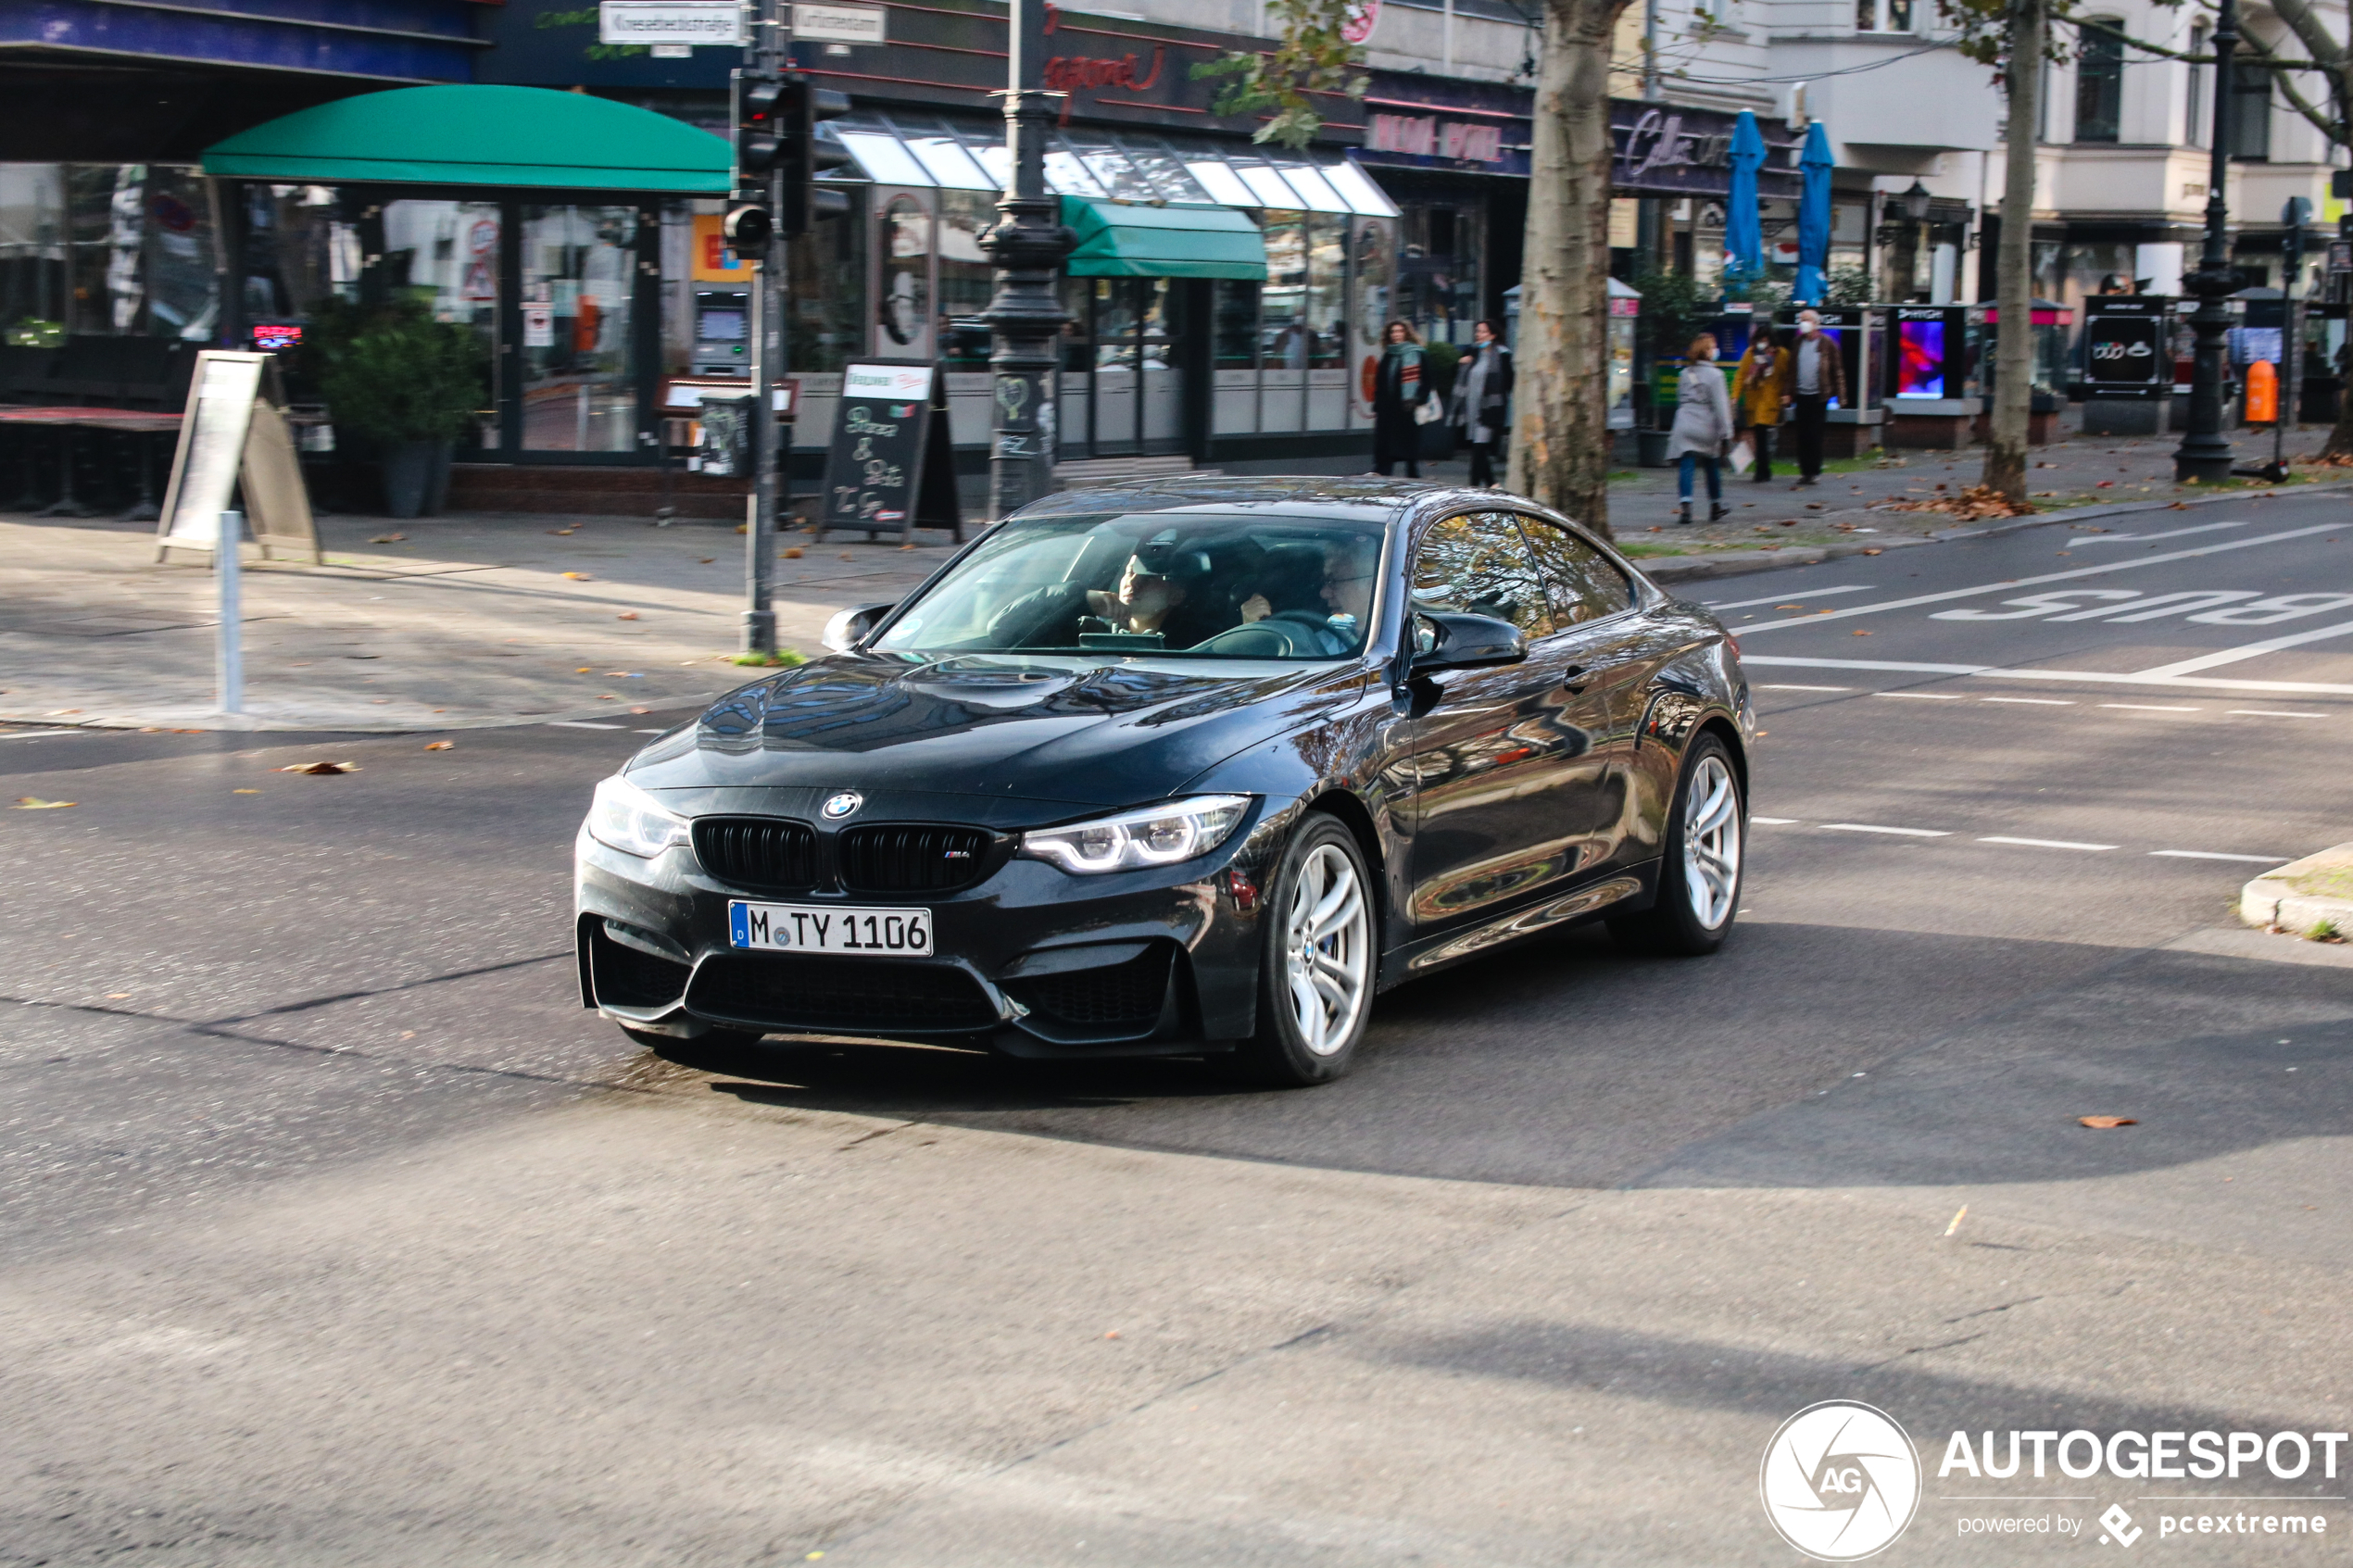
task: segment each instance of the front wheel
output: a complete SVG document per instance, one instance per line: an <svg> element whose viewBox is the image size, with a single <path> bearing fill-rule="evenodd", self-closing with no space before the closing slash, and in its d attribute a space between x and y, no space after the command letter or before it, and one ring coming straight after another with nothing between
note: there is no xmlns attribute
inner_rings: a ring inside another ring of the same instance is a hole
<svg viewBox="0 0 2353 1568"><path fill-rule="evenodd" d="M1655 902L1651 909L1607 921L1613 938L1633 951L1669 956L1698 956L1715 952L1732 927L1741 889L1746 814L1739 780L1724 743L1714 734L1702 734L1687 752L1670 814Z"/></svg>
<svg viewBox="0 0 2353 1568"><path fill-rule="evenodd" d="M1377 893L1355 839L1344 825L1328 815L1311 812L1285 849L1263 918L1258 1032L1240 1044L1229 1066L1245 1080L1277 1086L1305 1086L1329 1082L1346 1072L1368 1024L1375 976L1377 922L1371 901Z"/></svg>

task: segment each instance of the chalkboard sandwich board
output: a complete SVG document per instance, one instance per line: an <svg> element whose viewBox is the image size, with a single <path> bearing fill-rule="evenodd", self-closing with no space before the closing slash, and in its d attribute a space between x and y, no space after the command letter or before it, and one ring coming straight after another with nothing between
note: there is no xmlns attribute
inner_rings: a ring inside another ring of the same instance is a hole
<svg viewBox="0 0 2353 1568"><path fill-rule="evenodd" d="M946 527L958 544L963 541L943 374L936 365L879 362L846 366L815 521L819 543L830 530L864 529L869 538L894 528L910 544L914 527Z"/></svg>

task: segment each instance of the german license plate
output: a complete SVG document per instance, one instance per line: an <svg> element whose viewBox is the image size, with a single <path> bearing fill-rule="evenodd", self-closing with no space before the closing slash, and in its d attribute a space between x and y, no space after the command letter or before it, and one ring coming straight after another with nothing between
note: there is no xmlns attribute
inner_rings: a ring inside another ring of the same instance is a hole
<svg viewBox="0 0 2353 1568"><path fill-rule="evenodd" d="M734 900L729 903L730 945L738 949L782 950L859 956L930 956L933 951L932 919L928 909L899 908L810 907Z"/></svg>

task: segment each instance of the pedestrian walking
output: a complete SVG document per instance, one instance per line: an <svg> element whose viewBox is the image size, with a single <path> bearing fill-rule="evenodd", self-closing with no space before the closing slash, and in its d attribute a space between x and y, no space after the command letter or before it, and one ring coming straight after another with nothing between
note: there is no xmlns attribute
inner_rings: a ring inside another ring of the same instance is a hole
<svg viewBox="0 0 2353 1568"><path fill-rule="evenodd" d="M1717 343L1713 335L1703 333L1693 340L1678 382L1678 410L1671 429L1667 458L1680 460L1678 523L1691 524L1695 467L1705 468L1710 502L1710 521L1720 521L1729 512L1722 501L1720 458L1732 434L1732 413L1723 371L1716 363Z"/></svg>
<svg viewBox="0 0 2353 1568"><path fill-rule="evenodd" d="M1420 339L1409 322L1395 319L1385 328L1385 347L1377 370L1375 395L1375 467L1379 475L1390 476L1396 463L1402 459L1407 478L1419 478L1420 411L1428 394Z"/></svg>
<svg viewBox="0 0 2353 1568"><path fill-rule="evenodd" d="M1507 404L1512 391L1514 375L1511 353L1501 342L1492 320L1481 320L1474 324L1474 350L1459 370L1452 419L1470 450L1468 483L1473 487L1492 487L1495 483L1493 459L1496 446L1507 426Z"/></svg>
<svg viewBox="0 0 2353 1568"><path fill-rule="evenodd" d="M1770 481L1773 438L1792 393L1792 361L1790 353L1774 340L1769 322L1761 325L1738 365L1732 395L1739 420L1747 426L1755 453L1754 482L1763 483Z"/></svg>
<svg viewBox="0 0 2353 1568"><path fill-rule="evenodd" d="M1800 477L1793 488L1815 486L1822 466L1827 411L1833 401L1844 406L1847 396L1839 346L1822 332L1819 313L1810 308L1800 311L1792 375L1792 407Z"/></svg>

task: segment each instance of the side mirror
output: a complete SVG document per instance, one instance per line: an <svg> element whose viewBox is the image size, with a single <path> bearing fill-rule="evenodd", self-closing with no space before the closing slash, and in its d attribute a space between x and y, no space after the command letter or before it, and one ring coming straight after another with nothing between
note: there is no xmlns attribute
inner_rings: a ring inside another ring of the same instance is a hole
<svg viewBox="0 0 2353 1568"><path fill-rule="evenodd" d="M1522 661L1527 658L1527 641L1521 630L1507 621L1479 615L1416 612L1411 621L1415 649L1410 671L1416 676L1446 670L1485 667Z"/></svg>
<svg viewBox="0 0 2353 1568"><path fill-rule="evenodd" d="M895 603L874 603L843 609L835 613L826 622L821 639L824 647L832 652L845 651L865 637L875 625L896 608Z"/></svg>

